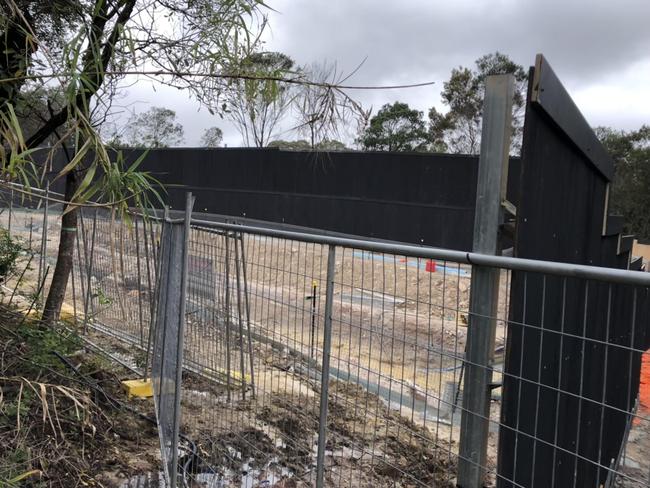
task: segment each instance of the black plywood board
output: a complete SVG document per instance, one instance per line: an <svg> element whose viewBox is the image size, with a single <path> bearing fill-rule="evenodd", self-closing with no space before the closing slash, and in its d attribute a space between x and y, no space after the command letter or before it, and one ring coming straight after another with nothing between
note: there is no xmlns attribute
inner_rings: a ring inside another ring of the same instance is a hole
<svg viewBox="0 0 650 488"><path fill-rule="evenodd" d="M606 481L607 472L598 465L607 466L619 453L628 415L638 391L641 354L630 349L646 349L649 305L647 289L539 275L534 273L513 272L504 372L502 412L498 457L498 487L567 486L596 487ZM522 155L519 200L514 251L517 257L621 268L628 266L629 253L618 254L618 235L602 237L608 180L601 170L542 106L530 100L533 86L529 86ZM547 84L545 97L552 99L554 95ZM572 120L580 120L581 116L564 113Z"/></svg>

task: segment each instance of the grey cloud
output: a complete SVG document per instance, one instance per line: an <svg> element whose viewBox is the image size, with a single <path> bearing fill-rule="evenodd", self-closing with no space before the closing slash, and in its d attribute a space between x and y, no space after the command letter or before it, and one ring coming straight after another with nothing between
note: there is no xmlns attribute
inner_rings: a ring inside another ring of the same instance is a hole
<svg viewBox="0 0 650 488"><path fill-rule="evenodd" d="M650 105L644 83L650 80L650 0L268 0L269 5L278 12L270 12L270 29L266 36L267 48L288 53L300 64L326 59L337 62L341 72L350 72L367 56L367 62L349 83L376 85L436 81L434 86L408 90L355 92L351 94L366 106L373 106L376 111L382 104L402 100L423 111L434 104L440 108L439 92L451 69L459 65L470 66L481 55L498 50L508 54L517 62L525 66L531 65L537 52L544 53L574 96L602 83L613 87L617 100L622 95L629 99L625 110L611 103L605 108L597 97L582 97L581 108L592 123L632 129L650 121ZM176 110L186 129L186 145L197 144L204 129L215 124L224 130L224 139L230 145L239 145L242 139L227 121L210 115L184 94L164 89L154 94L147 86L130 88L129 100L146 98L152 105L163 104ZM643 73L630 72L637 63L646 63ZM293 134L283 134L282 138L291 138Z"/></svg>
<svg viewBox="0 0 650 488"><path fill-rule="evenodd" d="M505 52L524 65L532 64L536 52L544 52L554 65L561 69L565 77L580 79L584 83L590 79L613 72L650 55L650 3L646 0L545 0L426 1L364 0L277 0L270 5L282 13L271 15L271 24L275 26L271 43L303 62L325 58L339 60L342 68L350 69L365 56L369 58L357 79L364 81L417 81L425 78L446 79L451 68L460 64L469 65L480 55L497 50Z"/></svg>

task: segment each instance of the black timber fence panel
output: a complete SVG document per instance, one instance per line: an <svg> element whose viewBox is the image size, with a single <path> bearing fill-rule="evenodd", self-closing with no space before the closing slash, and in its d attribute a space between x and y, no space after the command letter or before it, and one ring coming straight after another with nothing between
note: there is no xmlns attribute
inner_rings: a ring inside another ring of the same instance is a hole
<svg viewBox="0 0 650 488"><path fill-rule="evenodd" d="M165 201L174 209L183 209L186 190L196 195L196 211L240 218L252 223L259 221L278 225L317 229L339 234L461 250L471 250L478 167L478 156L424 153L357 152L334 152L324 153L280 150L276 148L165 148L149 150L140 168L151 173L166 187ZM516 203L518 179L512 178L509 184L509 200ZM124 149L126 165L143 152L139 149ZM519 172L519 158L511 158L511 173ZM62 167L64 154L59 152L54 168ZM60 178L54 186L62 191Z"/></svg>
<svg viewBox="0 0 650 488"><path fill-rule="evenodd" d="M647 289L636 289L626 286L513 272L504 374L498 469L500 487L557 486L597 487L606 482L613 459L617 458L639 386L641 351L648 347L648 319L650 310ZM613 163L543 57L539 56L530 74L522 155L514 250L516 257L620 268L628 268L630 261L630 251L619 252L619 235L606 230L608 186L613 175Z"/></svg>

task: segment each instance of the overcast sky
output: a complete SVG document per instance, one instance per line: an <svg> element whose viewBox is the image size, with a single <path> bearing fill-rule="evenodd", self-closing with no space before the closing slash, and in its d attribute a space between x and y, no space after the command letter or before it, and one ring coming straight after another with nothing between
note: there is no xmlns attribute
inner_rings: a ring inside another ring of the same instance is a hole
<svg viewBox="0 0 650 488"><path fill-rule="evenodd" d="M291 56L299 65L321 60L335 61L342 72L349 72L367 57L360 71L348 83L364 85L386 85L436 81L434 86L406 90L355 92L354 96L366 106L373 105L375 113L382 104L399 100L424 111L433 105L444 110L438 94L453 67L472 66L475 59L486 53L501 51L526 67L534 63L535 53L544 54L591 124L633 129L650 122L650 0L268 0L267 4L276 11L269 12L270 28L265 37L267 50L280 51ZM137 102L134 109L142 111L155 104L174 109L185 128L185 145L197 145L204 128L216 125L224 131L226 143L230 146L241 146L241 137L228 122L210 114L181 92L141 82L127 90L126 104ZM295 139L295 135L283 133L282 138Z"/></svg>

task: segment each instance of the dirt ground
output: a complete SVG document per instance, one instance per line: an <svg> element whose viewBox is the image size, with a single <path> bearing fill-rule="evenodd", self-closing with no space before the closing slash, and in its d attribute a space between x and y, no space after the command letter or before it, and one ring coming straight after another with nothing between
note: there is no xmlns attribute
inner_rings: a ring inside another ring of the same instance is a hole
<svg viewBox="0 0 650 488"><path fill-rule="evenodd" d="M159 469L160 458L156 425L138 416L152 414L151 404L130 401L121 390L120 380L129 377L129 372L97 355L85 351L78 337L74 333L41 329L31 321L22 322L22 316L0 307L0 342L3 348L0 368L0 441L3 447L0 451L0 485L34 487L75 487L79 486L118 487L131 476Z"/></svg>

